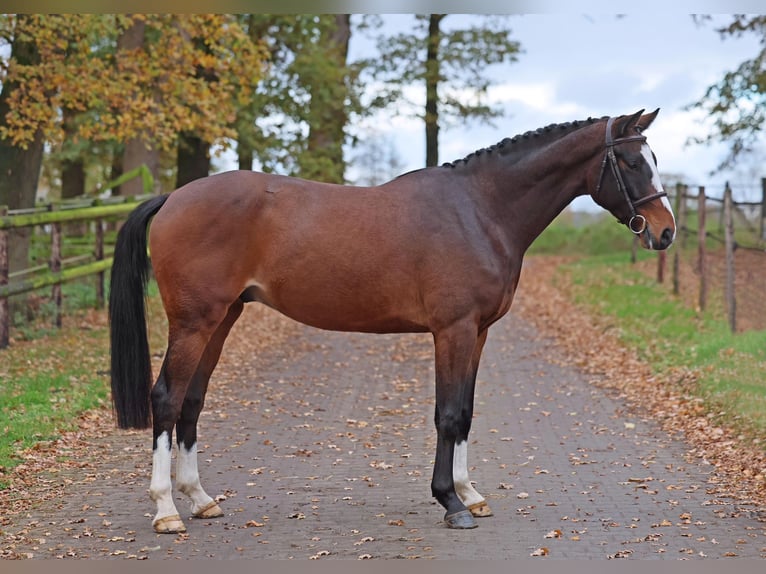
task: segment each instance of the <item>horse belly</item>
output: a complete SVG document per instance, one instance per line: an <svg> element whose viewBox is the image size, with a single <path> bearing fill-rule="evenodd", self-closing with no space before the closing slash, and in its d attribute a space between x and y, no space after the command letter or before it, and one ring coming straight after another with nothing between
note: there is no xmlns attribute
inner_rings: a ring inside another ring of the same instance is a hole
<svg viewBox="0 0 766 574"><path fill-rule="evenodd" d="M283 273L269 280L253 280L259 301L302 323L327 330L381 333L408 332L422 332L428 330L426 319L413 286L373 278L365 281L357 277L330 276L326 273L309 273Z"/></svg>

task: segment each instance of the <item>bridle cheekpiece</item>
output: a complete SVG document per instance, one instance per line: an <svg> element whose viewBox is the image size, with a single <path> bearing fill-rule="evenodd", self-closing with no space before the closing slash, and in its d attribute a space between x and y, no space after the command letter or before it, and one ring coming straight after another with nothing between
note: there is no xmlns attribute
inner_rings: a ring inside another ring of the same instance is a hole
<svg viewBox="0 0 766 574"><path fill-rule="evenodd" d="M646 142L646 137L642 135L636 135L613 139L612 134L612 126L615 118L611 117L607 120L605 142L606 151L602 163L595 195L598 196L602 184L607 163L609 163L619 189L623 194L630 208L631 215L627 223L628 228L636 235L643 233L646 228L646 220L644 216L637 213L636 208L651 201L667 196L667 192L661 191L639 199L633 199L624 180L614 151L614 147L621 144L636 141Z"/></svg>

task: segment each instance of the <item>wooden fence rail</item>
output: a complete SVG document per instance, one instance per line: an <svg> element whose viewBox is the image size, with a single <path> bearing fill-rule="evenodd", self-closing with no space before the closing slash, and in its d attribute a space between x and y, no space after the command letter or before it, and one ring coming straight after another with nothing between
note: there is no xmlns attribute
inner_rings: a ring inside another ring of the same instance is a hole
<svg viewBox="0 0 766 574"><path fill-rule="evenodd" d="M710 303L710 287L713 282L721 287L723 306L731 332L739 331L738 312L738 299L748 299L749 315L754 315L752 309L763 306L751 304L751 298L762 298L756 284L753 263L741 270L735 265L739 252L747 250L753 255L761 254L763 262L756 261L757 266L766 265L766 179L762 179L763 199L759 202L735 202L730 184L726 184L722 198L710 197L703 186L698 187L696 195L689 193L687 186L679 184L676 189L675 202L678 236L672 251L673 260L672 277L674 294L678 295L684 290L697 289L696 300L699 309L704 311ZM684 260L691 265L698 280L697 285L682 284L682 274L680 269ZM719 204L717 230L711 228L707 221L707 214L711 204ZM661 283L664 273L664 257L658 264L657 281ZM687 240L696 241L696 257L692 258L692 249L686 249ZM708 250L708 240L721 245L722 249ZM763 324L762 318L748 317L748 323ZM756 221L746 214L758 207ZM688 220L696 218L697 230L690 228ZM711 265L711 260L722 261L722 265ZM747 277L737 280L738 273Z"/></svg>
<svg viewBox="0 0 766 574"><path fill-rule="evenodd" d="M105 272L111 267L112 259L105 250L104 239L105 222L123 217L133 210L139 201L148 198L155 184L146 166L141 166L110 183L107 187L114 187L134 177L141 177L146 195L137 197L117 197L107 202L96 199L80 200L76 203L64 202L39 208L11 211L0 205L0 349L7 347L10 340L10 326L9 297L52 286L52 297L55 309L55 325L60 328L62 320L61 309L62 305L61 286L64 282L90 275L97 275L96 290L97 305L104 306ZM51 248L48 265L29 268L10 273L9 266L9 253L10 229L50 225ZM72 222L93 222L95 226L95 235L92 255L83 263L83 257L62 259L62 250L64 237L62 224Z"/></svg>

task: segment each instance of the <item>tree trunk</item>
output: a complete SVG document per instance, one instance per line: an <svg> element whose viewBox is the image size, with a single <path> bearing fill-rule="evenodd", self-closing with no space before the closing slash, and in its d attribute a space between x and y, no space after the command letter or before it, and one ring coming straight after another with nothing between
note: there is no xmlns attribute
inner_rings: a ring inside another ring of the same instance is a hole
<svg viewBox="0 0 766 574"><path fill-rule="evenodd" d="M62 163L62 171L61 175L62 181L61 198L64 199L79 197L85 194L85 166L82 158L77 158L73 160L64 160Z"/></svg>
<svg viewBox="0 0 766 574"><path fill-rule="evenodd" d="M237 131L237 145L238 167L241 170L252 170L255 155L253 143L256 131L254 106L252 105L246 107L238 106L236 123ZM254 43L260 42L268 33L268 22L251 14L247 17L247 27L249 36Z"/></svg>
<svg viewBox="0 0 766 574"><path fill-rule="evenodd" d="M124 148L120 173L125 173L142 165L146 165L152 173L155 181L159 181L159 151L151 147L150 136L130 138L124 142ZM118 39L117 46L118 51L134 51L139 50L143 47L145 40L145 21L135 18L130 28L126 29ZM144 193L142 178L137 177L131 179L112 191L113 195L136 196Z"/></svg>
<svg viewBox="0 0 766 574"><path fill-rule="evenodd" d="M254 152L252 146L247 142L245 138L239 138L237 145L238 169L243 170L252 170L254 157Z"/></svg>
<svg viewBox="0 0 766 574"><path fill-rule="evenodd" d="M77 197L85 194L85 164L82 157L79 153L76 157L66 157L61 162L61 199L67 199ZM63 109L63 124L65 132L64 140L68 142L72 140L76 130L76 120L77 112L70 109Z"/></svg>
<svg viewBox="0 0 766 574"><path fill-rule="evenodd" d="M0 140L0 205L5 205L10 209L17 209L34 207L43 155L44 142L42 133L38 131L25 149L14 145L10 140ZM11 272L28 267L28 256L30 231L28 227L9 231L9 266ZM11 57L22 65L35 65L39 63L39 56L35 43L15 40L11 49ZM9 109L9 96L17 86L12 82L5 82L0 93L0 123L4 123ZM29 16L19 14L18 26L22 26L23 20Z"/></svg>
<svg viewBox="0 0 766 574"><path fill-rule="evenodd" d="M116 144L112 154L110 171L109 174L109 181L113 181L123 174L122 164L124 145ZM121 186L112 187L111 194L117 196L122 195L121 190Z"/></svg>
<svg viewBox="0 0 766 574"><path fill-rule="evenodd" d="M345 165L343 155L343 146L345 139L345 130L348 119L346 100L348 95L347 80L347 58L351 31L349 14L337 14L331 27L324 31L320 46L326 50L327 59L332 63L333 77L316 78L310 87L311 91L310 129L306 154L300 164L302 177L336 183L344 183Z"/></svg>
<svg viewBox="0 0 766 574"><path fill-rule="evenodd" d="M430 14L429 19L429 25L427 45L426 76L425 74L426 87L425 125L426 135L426 166L436 166L439 160L438 141L439 128L438 95L438 86L440 78L439 46L441 37L440 22L446 16L443 14Z"/></svg>
<svg viewBox="0 0 766 574"><path fill-rule="evenodd" d="M131 138L125 142L122 158L122 169L121 173L125 173L142 165L146 166L152 174L155 182L159 181L159 167L160 161L159 150L151 148L143 139L135 138ZM130 196L140 195L144 193L143 181L140 176L128 180L119 186L119 195ZM115 191L114 195L118 195Z"/></svg>
<svg viewBox="0 0 766 574"><path fill-rule="evenodd" d="M187 133L180 133L179 138L177 161L177 167L176 188L180 187L192 181L209 175L210 167L210 155L209 157L210 144L204 141L199 137L195 135Z"/></svg>

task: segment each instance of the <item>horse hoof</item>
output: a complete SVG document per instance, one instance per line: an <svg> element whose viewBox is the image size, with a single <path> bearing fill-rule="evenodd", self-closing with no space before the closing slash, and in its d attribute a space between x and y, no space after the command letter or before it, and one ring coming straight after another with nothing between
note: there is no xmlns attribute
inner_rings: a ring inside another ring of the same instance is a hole
<svg viewBox="0 0 766 574"><path fill-rule="evenodd" d="M223 511L215 501L212 501L206 505L193 514L193 518L208 519L216 518L224 516Z"/></svg>
<svg viewBox="0 0 766 574"><path fill-rule="evenodd" d="M186 528L179 515L175 515L165 516L154 521L153 525L155 532L164 534L167 533L181 533L186 532Z"/></svg>
<svg viewBox="0 0 766 574"><path fill-rule="evenodd" d="M483 500L483 501L468 506L468 509L474 517L488 517L493 516L493 513L487 502Z"/></svg>
<svg viewBox="0 0 766 574"><path fill-rule="evenodd" d="M445 514L444 520L448 528L457 529L469 529L476 528L478 524L469 510L463 510L452 514Z"/></svg>

